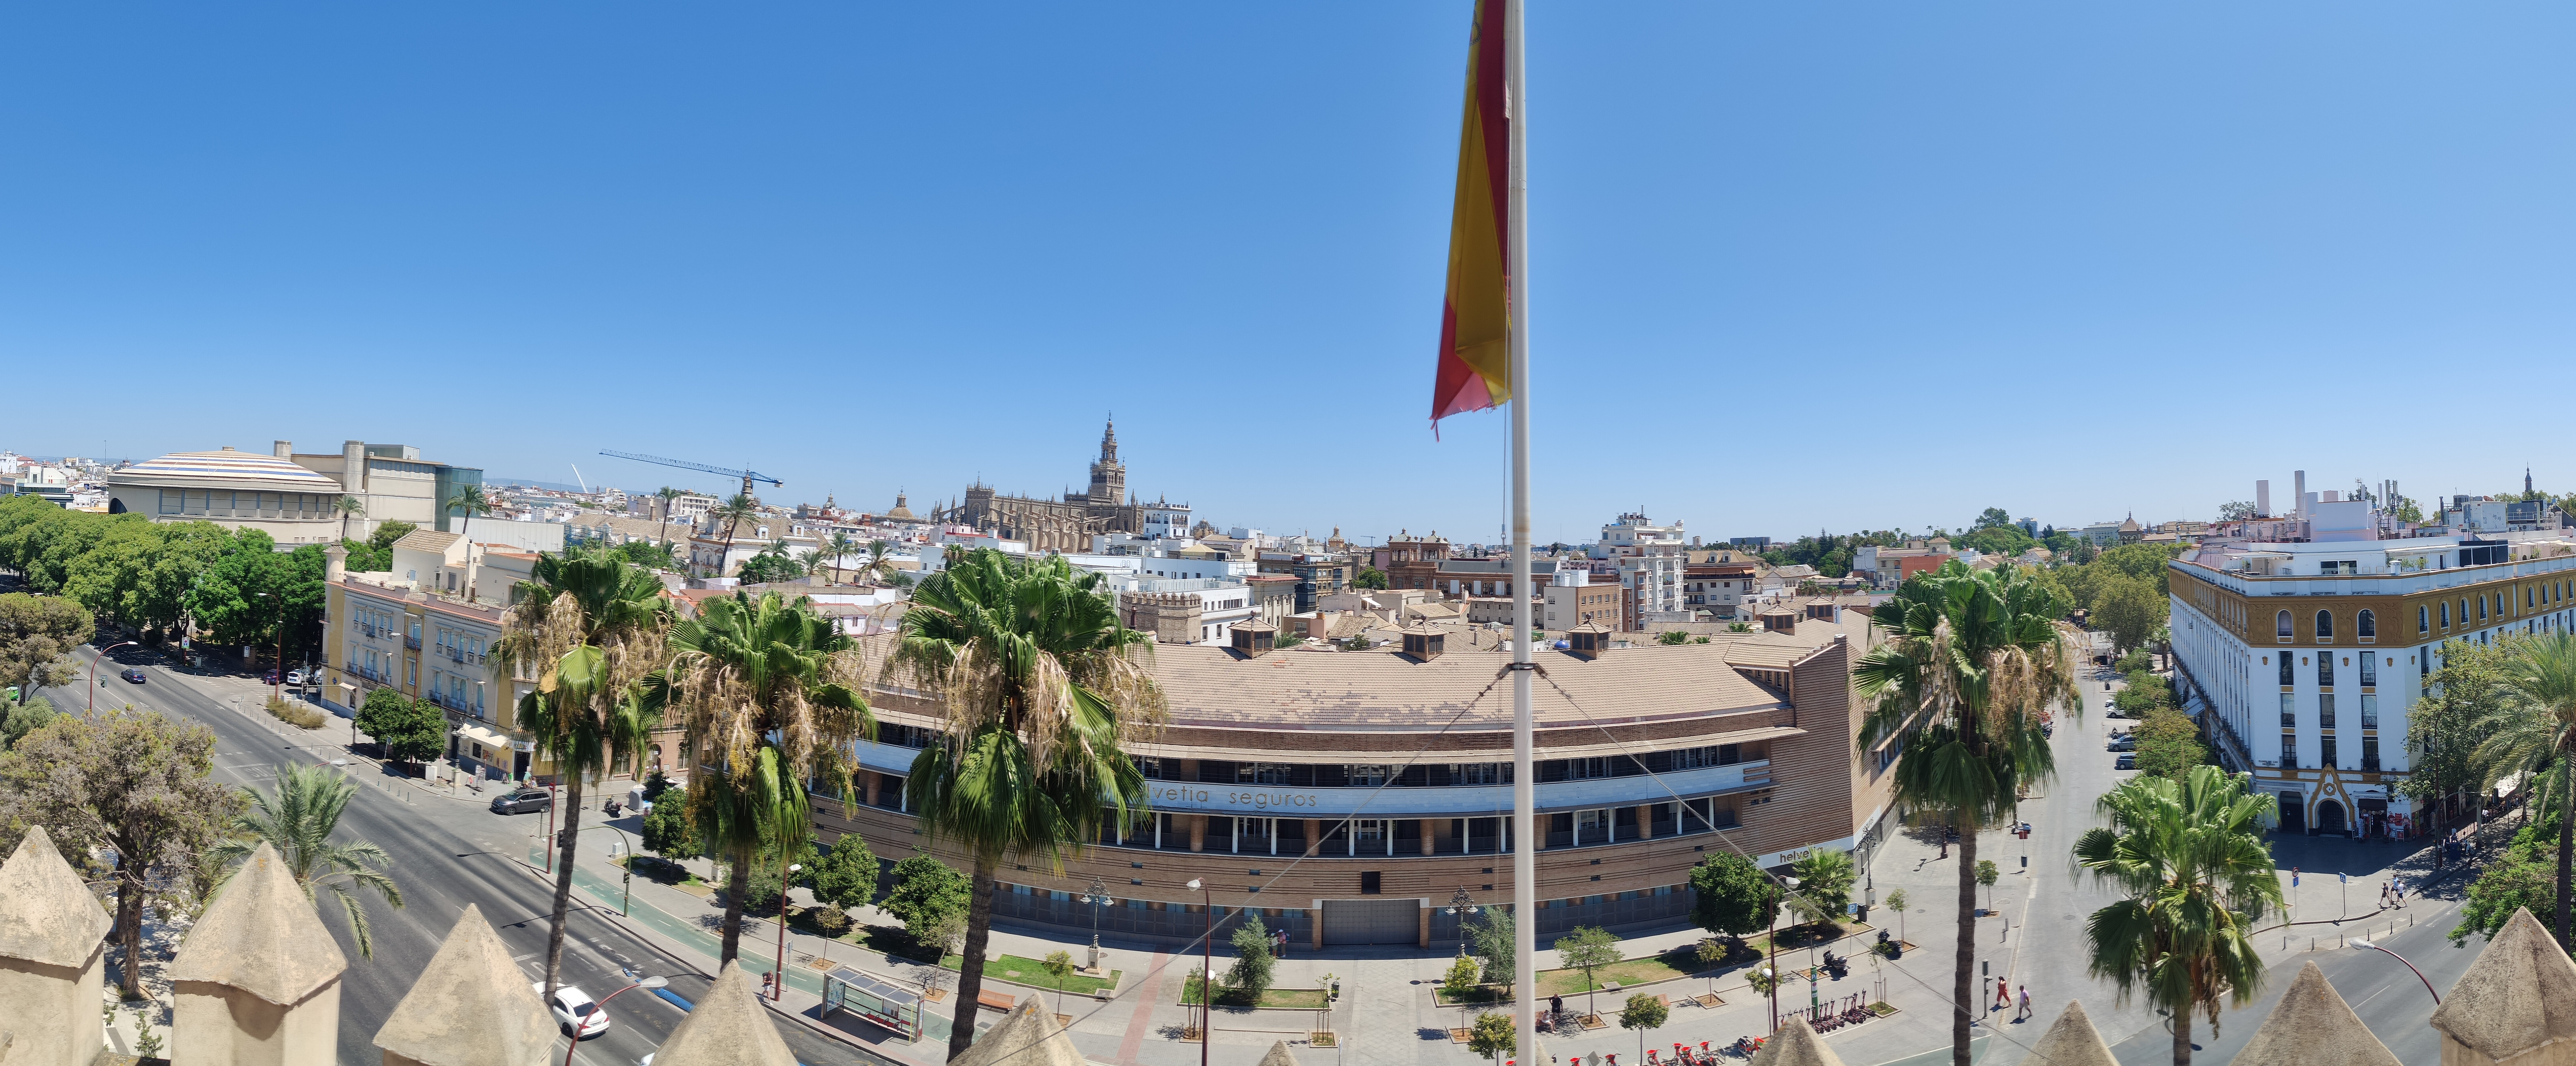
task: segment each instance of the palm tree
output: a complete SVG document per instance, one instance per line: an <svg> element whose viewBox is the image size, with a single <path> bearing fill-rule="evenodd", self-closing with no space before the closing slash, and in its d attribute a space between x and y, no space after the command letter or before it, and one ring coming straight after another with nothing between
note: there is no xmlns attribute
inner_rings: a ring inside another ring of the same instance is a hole
<svg viewBox="0 0 2576 1066"><path fill-rule="evenodd" d="M2128 898L2095 911L2087 925L2091 975L2113 980L2123 1001L2142 985L2149 1002L2173 1015L2172 1061L2178 1066L2191 1063L2193 1012L2204 1013L2216 1033L2223 999L2241 1007L2253 1000L2265 970L2249 934L2267 908L2281 906L2281 887L2263 833L2277 801L2249 790L2250 777L2199 765L2181 779L2135 777L2096 802L2111 826L2086 831L2073 850L2078 866L2117 886Z"/></svg>
<svg viewBox="0 0 2576 1066"><path fill-rule="evenodd" d="M2502 775L2518 771L2542 773L2555 769L2556 781L2543 794L2553 794L2559 808L2555 934L2563 950L2570 941L2572 859L2576 859L2576 778L2570 778L2576 762L2576 633L2560 631L2512 638L2506 653L2505 686L2510 696L2508 703L2479 723L2477 730L2487 736L2472 756L2485 770L2488 788Z"/></svg>
<svg viewBox="0 0 2576 1066"><path fill-rule="evenodd" d="M2053 775L2054 766L2040 718L2053 701L2080 715L2081 700L2061 616L2066 608L2049 589L2018 568L1973 572L1953 559L1939 570L1908 581L1875 612L1875 623L1892 631L1891 639L1862 657L1853 670L1861 694L1874 701L1858 741L1863 752L1893 737L1903 746L1894 777L1895 798L1907 809L1941 812L1960 832L1952 1030L1954 1066L1968 1066L1972 1010L1977 831L2012 816L2022 787Z"/></svg>
<svg viewBox="0 0 2576 1066"><path fill-rule="evenodd" d="M541 553L529 580L516 584L494 653L514 677L534 678L535 686L517 702L518 724L533 735L536 748L550 757L566 791L556 843L558 853L546 968L547 995L556 987L573 879L574 859L586 778L611 771L621 758L638 766L655 717L638 690L641 679L662 663L668 616L661 582L649 571L606 556L565 557Z"/></svg>
<svg viewBox="0 0 2576 1066"><path fill-rule="evenodd" d="M680 622L670 634L671 664L648 684L658 698L681 711L689 747L711 771L691 774L689 804L709 853L729 864L720 963L736 958L751 861L756 854L793 855L811 838L810 800L802 783L817 780L847 804L851 790L852 742L875 735L874 715L860 692L864 658L853 642L803 596L790 603L772 591L755 599L738 590L732 597L709 600L697 617Z"/></svg>
<svg viewBox="0 0 2576 1066"><path fill-rule="evenodd" d="M735 539L737 529L742 522L754 520L759 516L758 503L747 494L737 493L709 512L710 519L720 519L725 523L724 550L717 561L715 572L706 576L721 577Z"/></svg>
<svg viewBox="0 0 2576 1066"><path fill-rule="evenodd" d="M668 519L673 501L686 494L684 490L669 486L663 486L653 494L661 500L659 531L656 539L668 545L667 533Z"/></svg>
<svg viewBox="0 0 2576 1066"><path fill-rule="evenodd" d="M846 557L856 551L858 543L844 531L835 529L831 535L808 559L809 572L822 573L830 583L836 572L844 566Z"/></svg>
<svg viewBox="0 0 2576 1066"><path fill-rule="evenodd" d="M364 501L356 495L344 494L337 500L337 505L343 514L343 541L348 540L348 520L351 515L363 516L365 512Z"/></svg>
<svg viewBox="0 0 2576 1066"><path fill-rule="evenodd" d="M894 563L891 552L892 543L883 539L875 539L868 543L868 559L853 575L853 583L886 580L899 572Z"/></svg>
<svg viewBox="0 0 2576 1066"><path fill-rule="evenodd" d="M930 841L951 840L973 855L971 898L950 1050L952 1059L971 1043L999 866L1006 857L1036 858L1061 871L1065 854L1145 816L1148 794L1143 777L1120 745L1150 737L1166 718L1163 695L1137 652L1150 650L1149 637L1121 626L1098 574L1073 571L1060 555L1032 561L983 549L952 553L948 567L918 586L887 669L943 705L943 740L917 755L906 785L907 797Z"/></svg>
<svg viewBox="0 0 2576 1066"><path fill-rule="evenodd" d="M372 958L371 926L355 889L369 890L397 909L405 905L397 883L377 868L390 864L388 853L371 842L334 843L329 839L357 786L351 776L316 765L289 762L278 764L275 791L247 790L252 809L237 816L233 825L239 835L214 845L208 856L221 867L236 868L262 841L270 845L310 901L318 888L328 888L342 905L361 956Z"/></svg>
<svg viewBox="0 0 2576 1066"><path fill-rule="evenodd" d="M491 514L493 499L485 494L480 484L468 483L458 487L457 491L444 501L443 510L450 512L459 512L465 517L459 536L466 541L466 599L475 599L474 578L474 550L469 536L471 519L476 516Z"/></svg>

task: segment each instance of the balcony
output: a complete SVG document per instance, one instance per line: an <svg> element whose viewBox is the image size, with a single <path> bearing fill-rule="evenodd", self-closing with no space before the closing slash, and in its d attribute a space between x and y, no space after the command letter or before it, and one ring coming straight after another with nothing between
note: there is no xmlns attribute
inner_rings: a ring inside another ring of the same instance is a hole
<svg viewBox="0 0 2576 1066"><path fill-rule="evenodd" d="M406 648L412 650L420 650L422 646L421 638L416 635L406 635L403 642Z"/></svg>

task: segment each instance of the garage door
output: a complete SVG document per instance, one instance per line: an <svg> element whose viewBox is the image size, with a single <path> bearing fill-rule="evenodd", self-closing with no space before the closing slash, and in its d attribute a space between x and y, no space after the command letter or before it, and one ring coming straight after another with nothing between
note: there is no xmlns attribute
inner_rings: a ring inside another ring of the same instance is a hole
<svg viewBox="0 0 2576 1066"><path fill-rule="evenodd" d="M1417 944L1419 936L1419 901L1411 898L1396 899L1324 900L1323 905L1324 943L1328 945Z"/></svg>

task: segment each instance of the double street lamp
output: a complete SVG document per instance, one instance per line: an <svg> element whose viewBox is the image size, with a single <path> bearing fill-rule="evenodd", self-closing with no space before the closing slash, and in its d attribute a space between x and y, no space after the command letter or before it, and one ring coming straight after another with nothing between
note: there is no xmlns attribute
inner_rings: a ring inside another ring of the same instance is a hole
<svg viewBox="0 0 2576 1066"><path fill-rule="evenodd" d="M1090 945L1089 970L1098 971L1101 967L1101 951L1098 928L1101 910L1111 902L1105 882L1095 877L1086 894L1080 897L1080 902L1092 906L1092 935Z"/></svg>

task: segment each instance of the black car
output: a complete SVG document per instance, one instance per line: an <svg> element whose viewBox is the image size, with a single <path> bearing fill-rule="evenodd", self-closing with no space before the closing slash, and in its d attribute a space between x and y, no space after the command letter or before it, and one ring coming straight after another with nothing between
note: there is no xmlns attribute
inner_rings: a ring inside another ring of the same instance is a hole
<svg viewBox="0 0 2576 1066"><path fill-rule="evenodd" d="M129 667L121 671L119 676L130 683L141 684L145 683L147 675L138 668Z"/></svg>
<svg viewBox="0 0 2576 1066"><path fill-rule="evenodd" d="M2136 770L2136 756L2131 753L2121 753L2115 761L2114 770Z"/></svg>
<svg viewBox="0 0 2576 1066"><path fill-rule="evenodd" d="M541 812L550 811L552 796L547 790L536 788L521 788L495 797L489 807L495 813L507 814Z"/></svg>

